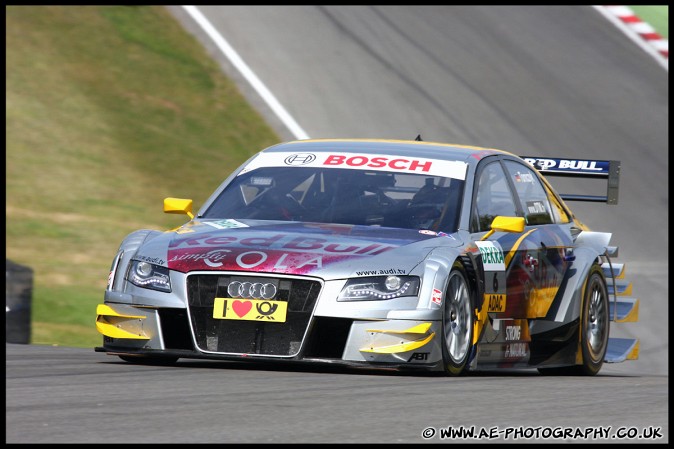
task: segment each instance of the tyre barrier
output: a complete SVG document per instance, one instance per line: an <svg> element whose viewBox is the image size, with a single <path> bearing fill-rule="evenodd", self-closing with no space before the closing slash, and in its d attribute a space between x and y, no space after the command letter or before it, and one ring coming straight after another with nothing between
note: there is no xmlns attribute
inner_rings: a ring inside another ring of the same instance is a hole
<svg viewBox="0 0 674 449"><path fill-rule="evenodd" d="M33 270L29 267L20 265L7 259L6 262L6 343L30 344L31 326L31 310L33 279Z"/></svg>

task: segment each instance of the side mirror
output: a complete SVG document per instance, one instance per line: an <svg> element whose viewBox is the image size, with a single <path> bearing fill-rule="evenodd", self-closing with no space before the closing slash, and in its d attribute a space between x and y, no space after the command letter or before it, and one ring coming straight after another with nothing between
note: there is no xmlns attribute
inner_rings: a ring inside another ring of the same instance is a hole
<svg viewBox="0 0 674 449"><path fill-rule="evenodd" d="M195 218L192 212L192 206L193 202L191 199L169 198L164 198L164 213L183 214L187 214L191 219Z"/></svg>
<svg viewBox="0 0 674 449"><path fill-rule="evenodd" d="M491 226L491 230L485 234L481 240L485 240L492 235L495 231L504 232L509 232L520 233L524 231L525 225L525 221L524 217L516 217L500 216L496 216L492 222Z"/></svg>

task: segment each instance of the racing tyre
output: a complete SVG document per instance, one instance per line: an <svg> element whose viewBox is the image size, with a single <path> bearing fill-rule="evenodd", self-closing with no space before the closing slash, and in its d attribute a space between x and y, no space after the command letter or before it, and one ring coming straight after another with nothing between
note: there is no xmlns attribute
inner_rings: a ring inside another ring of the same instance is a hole
<svg viewBox="0 0 674 449"><path fill-rule="evenodd" d="M161 357L139 356L131 356L119 355L118 357L126 362L134 364L142 365L163 366L168 366L172 365L176 363L178 359L177 357Z"/></svg>
<svg viewBox="0 0 674 449"><path fill-rule="evenodd" d="M471 354L473 335L474 318L472 293L467 278L465 270L461 264L456 263L450 274L444 302L442 326L442 344L443 362L445 373L451 376L463 375L467 370L467 365Z"/></svg>
<svg viewBox="0 0 674 449"><path fill-rule="evenodd" d="M582 364L568 367L552 368L544 368L538 369L542 374L563 375L581 375L592 376L597 374L602 367L608 345L609 327L609 309L608 292L603 274L600 266L595 264L590 270L585 287L581 311L580 336L580 348L582 355Z"/></svg>
<svg viewBox="0 0 674 449"><path fill-rule="evenodd" d="M596 375L602 367L608 344L609 328L609 311L608 292L603 274L599 265L594 265L590 271L584 294L581 322L581 344L583 364L578 366L581 375Z"/></svg>

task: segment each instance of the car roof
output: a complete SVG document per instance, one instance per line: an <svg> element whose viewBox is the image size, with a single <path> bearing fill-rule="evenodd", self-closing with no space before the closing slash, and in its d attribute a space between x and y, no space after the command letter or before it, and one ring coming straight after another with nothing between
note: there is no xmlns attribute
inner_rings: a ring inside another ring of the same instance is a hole
<svg viewBox="0 0 674 449"><path fill-rule="evenodd" d="M340 152L366 154L387 154L399 156L411 156L430 159L451 160L470 162L476 162L488 155L498 154L515 155L505 151L492 148L425 141L370 139L308 139L281 143L265 149L264 152L310 152L314 153L327 152Z"/></svg>

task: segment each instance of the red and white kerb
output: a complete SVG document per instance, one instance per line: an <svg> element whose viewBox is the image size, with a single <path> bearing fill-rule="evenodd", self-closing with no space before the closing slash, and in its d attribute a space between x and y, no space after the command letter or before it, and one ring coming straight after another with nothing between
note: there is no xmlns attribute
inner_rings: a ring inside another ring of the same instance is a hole
<svg viewBox="0 0 674 449"><path fill-rule="evenodd" d="M620 5L600 5L604 10L619 20L623 25L641 38L644 42L652 47L663 57L668 59L668 40L663 37L649 24L641 20L629 7Z"/></svg>

